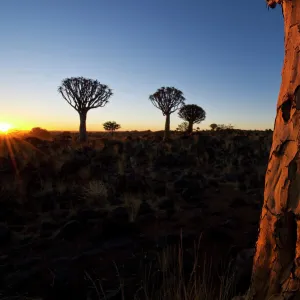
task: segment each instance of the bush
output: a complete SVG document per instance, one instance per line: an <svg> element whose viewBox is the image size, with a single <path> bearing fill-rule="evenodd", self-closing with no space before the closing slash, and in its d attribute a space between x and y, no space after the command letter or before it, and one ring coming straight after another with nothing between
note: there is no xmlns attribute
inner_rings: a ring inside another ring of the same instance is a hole
<svg viewBox="0 0 300 300"><path fill-rule="evenodd" d="M31 129L29 133L31 136L41 139L47 140L51 140L52 138L51 133L45 129L43 129L39 127L35 127Z"/></svg>

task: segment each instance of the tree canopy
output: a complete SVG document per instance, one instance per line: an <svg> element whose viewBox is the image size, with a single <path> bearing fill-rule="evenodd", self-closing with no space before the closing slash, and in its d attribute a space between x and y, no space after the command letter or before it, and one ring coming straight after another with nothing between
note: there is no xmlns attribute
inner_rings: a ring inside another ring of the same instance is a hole
<svg viewBox="0 0 300 300"><path fill-rule="evenodd" d="M106 85L101 83L97 80L89 79L82 77L73 77L64 79L58 89L59 92L62 96L73 108L79 112L105 106L109 102L109 98L113 95L112 90Z"/></svg>
<svg viewBox="0 0 300 300"><path fill-rule="evenodd" d="M161 110L164 116L169 115L174 112L180 107L185 104L184 103L185 99L183 95L182 91L179 90L173 87L163 87L159 89L154 93L155 94L149 96L149 98L153 105L157 108Z"/></svg>
<svg viewBox="0 0 300 300"><path fill-rule="evenodd" d="M119 129L122 127L114 121L108 121L103 124L103 128L107 131L109 131L114 132L114 131Z"/></svg>
<svg viewBox="0 0 300 300"><path fill-rule="evenodd" d="M193 124L202 122L206 117L206 112L200 106L193 104L188 104L190 105L185 105L180 108L179 113L178 112L179 117L188 122L194 123Z"/></svg>

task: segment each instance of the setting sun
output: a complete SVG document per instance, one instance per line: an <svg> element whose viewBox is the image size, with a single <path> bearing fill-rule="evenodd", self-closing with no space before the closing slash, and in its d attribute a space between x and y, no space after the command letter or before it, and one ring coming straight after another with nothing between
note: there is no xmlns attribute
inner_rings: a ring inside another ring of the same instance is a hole
<svg viewBox="0 0 300 300"><path fill-rule="evenodd" d="M12 127L12 125L7 123L0 123L0 132L5 133L7 133Z"/></svg>

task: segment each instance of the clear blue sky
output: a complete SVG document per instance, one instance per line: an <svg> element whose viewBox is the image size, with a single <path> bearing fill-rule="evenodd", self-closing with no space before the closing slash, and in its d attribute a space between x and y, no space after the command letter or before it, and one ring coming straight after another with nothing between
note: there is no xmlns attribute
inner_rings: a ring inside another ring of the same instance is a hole
<svg viewBox="0 0 300 300"><path fill-rule="evenodd" d="M106 107L90 110L87 122L88 130L102 130L102 122L114 120L121 124L123 129L158 130L164 128L164 118L159 110L154 107L148 99L149 95L162 86L174 86L183 91L187 103L200 105L206 110L207 118L199 127L206 128L212 123L232 123L236 128L253 129L273 128L275 110L280 83L283 58L283 21L280 7L268 12L264 0L247 1L241 0L37 0L1 0L0 23L1 46L0 51L0 122L10 122L18 127L29 128L39 126L49 129L77 130L79 123L78 114L58 95L57 88L63 78L78 76L94 78L110 86L115 93ZM171 117L171 128L175 128L181 121L175 112Z"/></svg>

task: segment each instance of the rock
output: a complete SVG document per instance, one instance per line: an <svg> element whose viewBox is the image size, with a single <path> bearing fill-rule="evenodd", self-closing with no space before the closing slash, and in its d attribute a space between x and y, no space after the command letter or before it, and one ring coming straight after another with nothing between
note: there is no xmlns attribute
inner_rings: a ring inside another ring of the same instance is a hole
<svg viewBox="0 0 300 300"><path fill-rule="evenodd" d="M0 289L2 288L2 284L4 287L5 283L4 285L3 280L4 279L6 275L14 271L14 267L15 268L13 264L6 261L1 261L0 264Z"/></svg>
<svg viewBox="0 0 300 300"><path fill-rule="evenodd" d="M50 286L45 291L45 295L43 299L48 300L63 300L67 299L78 300L86 299L86 296L88 292L88 281L85 280L84 275L85 273L81 270L74 268L76 267L71 267L59 266L54 272L53 280Z"/></svg>
<svg viewBox="0 0 300 300"><path fill-rule="evenodd" d="M238 176L239 175L235 174L228 173L223 176L223 180L226 182L237 182L238 180Z"/></svg>
<svg viewBox="0 0 300 300"><path fill-rule="evenodd" d="M177 166L178 162L175 156L176 155L170 154L163 154L159 156L153 161L153 163L155 168L163 168L161 167L169 168L173 168Z"/></svg>
<svg viewBox="0 0 300 300"><path fill-rule="evenodd" d="M103 249L105 250L109 250L119 248L123 248L127 247L131 248L133 244L133 240L131 238L125 237L121 237L113 239L106 241L103 245Z"/></svg>
<svg viewBox="0 0 300 300"><path fill-rule="evenodd" d="M77 220L83 223L88 222L88 220L93 220L97 219L100 221L106 218L106 217L108 213L106 210L85 209L81 210L79 210L75 216L71 219Z"/></svg>
<svg viewBox="0 0 300 300"><path fill-rule="evenodd" d="M20 270L9 274L5 274L5 276L3 279L4 284L6 288L13 290L18 290L26 288L26 286L29 282L30 281L35 280L35 284L37 284L38 279L40 278L39 274L40 272L40 268L38 267L33 267L29 269Z"/></svg>
<svg viewBox="0 0 300 300"><path fill-rule="evenodd" d="M73 159L68 161L63 164L59 173L59 176L62 177L74 177L81 168L86 166L89 164L89 160L87 158L83 157L79 157L75 159Z"/></svg>
<svg viewBox="0 0 300 300"><path fill-rule="evenodd" d="M146 214L138 216L138 220L137 221L140 225L153 224L157 219L157 217L152 213L148 214Z"/></svg>
<svg viewBox="0 0 300 300"><path fill-rule="evenodd" d="M232 208L236 208L240 207L247 206L247 203L245 199L241 197L236 197L236 199L235 197L229 206Z"/></svg>
<svg viewBox="0 0 300 300"><path fill-rule="evenodd" d="M210 181L209 179L208 185L211 187L215 188L219 188L220 186L219 180L215 179L211 179Z"/></svg>
<svg viewBox="0 0 300 300"><path fill-rule="evenodd" d="M11 221L12 219L16 219L18 220L18 218L15 218L16 212L16 208L12 207L13 199L10 199L9 194L8 196L7 194L8 198L4 198L2 192L0 196L1 197L0 208L0 222L7 222L8 220ZM14 225L18 225L18 222L17 223Z"/></svg>
<svg viewBox="0 0 300 300"><path fill-rule="evenodd" d="M9 228L5 225L4 224L0 224L0 245L2 246L8 243L11 239L11 232Z"/></svg>
<svg viewBox="0 0 300 300"><path fill-rule="evenodd" d="M2 157L0 157L0 174L5 175L3 174L13 173L14 171L14 166L12 160L8 158Z"/></svg>
<svg viewBox="0 0 300 300"><path fill-rule="evenodd" d="M82 226L79 221L74 220L72 220L68 222L53 235L52 238L56 239L60 239L60 238L68 240L70 240L77 236L81 231L82 230Z"/></svg>
<svg viewBox="0 0 300 300"><path fill-rule="evenodd" d="M233 240L232 236L231 236L223 229L219 227L212 227L210 228L209 228L203 232L203 239L207 239L214 242L216 244L223 244L228 245L232 244Z"/></svg>
<svg viewBox="0 0 300 300"><path fill-rule="evenodd" d="M42 258L40 257L33 257L29 258L26 258L22 261L18 263L15 264L15 270L26 270L34 267L34 266L42 261Z"/></svg>
<svg viewBox="0 0 300 300"><path fill-rule="evenodd" d="M108 239L114 238L117 237L121 237L131 235L138 232L137 227L135 223L129 223L129 221L127 218L126 222L124 219L123 221L116 219L109 218L103 221L103 238Z"/></svg>
<svg viewBox="0 0 300 300"><path fill-rule="evenodd" d="M224 228L233 229L237 228L238 224L237 221L232 218L225 220L224 222L219 225Z"/></svg>
<svg viewBox="0 0 300 300"><path fill-rule="evenodd" d="M180 179L174 182L174 187L176 192L181 194L182 197L185 201L190 202L196 202L200 200L201 198L201 191L203 190L204 186L201 182L202 181L201 177L200 179L196 179L190 178L184 176Z"/></svg>
<svg viewBox="0 0 300 300"><path fill-rule="evenodd" d="M157 196L161 197L166 195L166 183L163 181L161 181L153 179L147 178L147 184L148 184L151 191L153 193Z"/></svg>
<svg viewBox="0 0 300 300"><path fill-rule="evenodd" d="M159 208L165 210L174 209L174 203L173 199L169 199L165 197L160 203L159 206Z"/></svg>
<svg viewBox="0 0 300 300"><path fill-rule="evenodd" d="M48 144L48 142L44 140L34 136L29 136L31 137L26 137L24 140L28 143L37 148L42 147Z"/></svg>
<svg viewBox="0 0 300 300"><path fill-rule="evenodd" d="M255 248L248 248L250 249L245 249L239 252L236 258L235 263L235 272L236 286L236 290L238 294L244 294L247 290L250 284L251 276L252 271L253 259L255 252Z"/></svg>
<svg viewBox="0 0 300 300"><path fill-rule="evenodd" d="M54 221L45 220L43 222L42 220L41 227L41 231L56 230L59 226L59 224L57 223L52 222Z"/></svg>
<svg viewBox="0 0 300 300"><path fill-rule="evenodd" d="M129 220L129 213L127 208L123 207L118 207L112 211L110 217L113 219L117 220L119 222L128 222Z"/></svg>
<svg viewBox="0 0 300 300"><path fill-rule="evenodd" d="M72 257L71 261L74 262L76 262L80 260L85 260L83 259L95 256L100 256L98 255L102 254L106 252L103 250L102 244L101 246L97 248L93 247L92 249L87 250L80 254L76 256Z"/></svg>
<svg viewBox="0 0 300 300"><path fill-rule="evenodd" d="M150 214L154 213L154 211L150 205L146 202L142 202L140 205L139 212L139 216L146 215L146 214Z"/></svg>
<svg viewBox="0 0 300 300"><path fill-rule="evenodd" d="M41 202L41 206L42 212L48 212L56 209L57 204L55 196L51 193L44 195L37 202Z"/></svg>

